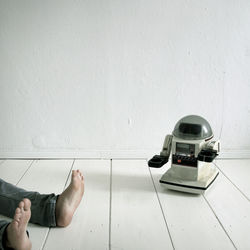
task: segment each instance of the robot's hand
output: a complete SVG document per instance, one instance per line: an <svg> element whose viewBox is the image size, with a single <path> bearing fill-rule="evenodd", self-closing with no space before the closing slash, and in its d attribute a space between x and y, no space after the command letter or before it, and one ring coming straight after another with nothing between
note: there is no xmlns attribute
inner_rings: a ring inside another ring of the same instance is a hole
<svg viewBox="0 0 250 250"><path fill-rule="evenodd" d="M158 168L162 167L164 164L168 162L168 157L163 156L159 155L155 155L153 158L148 161L148 165L149 167Z"/></svg>
<svg viewBox="0 0 250 250"><path fill-rule="evenodd" d="M161 151L160 155L155 155L152 159L148 161L148 166L151 167L158 168L162 167L166 162L167 164L170 155L172 142L173 135L167 135L165 138L162 151Z"/></svg>

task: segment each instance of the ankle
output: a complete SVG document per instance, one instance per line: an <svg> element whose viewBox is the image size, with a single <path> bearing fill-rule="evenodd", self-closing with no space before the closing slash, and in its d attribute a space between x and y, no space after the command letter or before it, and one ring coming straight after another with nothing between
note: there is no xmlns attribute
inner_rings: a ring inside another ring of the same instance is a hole
<svg viewBox="0 0 250 250"><path fill-rule="evenodd" d="M70 219L69 215L68 217L66 216L64 217L59 217L57 220L57 226L60 227L66 227L71 223L72 217Z"/></svg>
<svg viewBox="0 0 250 250"><path fill-rule="evenodd" d="M63 199L64 198L60 195L57 200L56 207L56 225L59 227L67 227L70 223L72 219L72 216L70 216L69 208L67 206L64 202Z"/></svg>

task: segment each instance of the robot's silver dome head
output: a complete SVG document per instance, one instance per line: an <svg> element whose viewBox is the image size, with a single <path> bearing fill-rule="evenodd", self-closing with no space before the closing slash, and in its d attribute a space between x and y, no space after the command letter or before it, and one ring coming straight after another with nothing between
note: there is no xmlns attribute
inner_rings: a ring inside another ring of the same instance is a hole
<svg viewBox="0 0 250 250"><path fill-rule="evenodd" d="M173 133L174 136L180 138L180 139L191 140L200 140L208 138L213 136L213 133L211 128L208 122L203 118L199 116L195 115L188 115L190 116L186 116L179 120L175 126Z"/></svg>

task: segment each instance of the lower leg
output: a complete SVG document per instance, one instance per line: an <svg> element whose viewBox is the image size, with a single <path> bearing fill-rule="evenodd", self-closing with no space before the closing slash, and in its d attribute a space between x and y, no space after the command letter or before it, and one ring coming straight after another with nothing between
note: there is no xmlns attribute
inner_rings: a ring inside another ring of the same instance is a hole
<svg viewBox="0 0 250 250"><path fill-rule="evenodd" d="M15 209L18 205L19 201L27 198L31 201L32 205L32 216L30 220L31 223L35 223L44 226L59 226L64 227L70 224L72 218L75 211L79 205L83 195L84 191L84 179L82 173L78 170L72 170L71 183L67 188L61 195L55 196L54 194L42 195L37 192L32 192L21 189L15 186L0 179L0 214L7 216L12 218L15 213Z"/></svg>
<svg viewBox="0 0 250 250"><path fill-rule="evenodd" d="M26 198L30 200L32 205L31 208L31 214L30 222L49 227L50 226L56 226L55 209L57 197L54 193L48 194L41 194L37 192L32 191L28 191L14 185L5 181L0 178L0 214L8 217L13 218L15 211L18 206L20 201Z"/></svg>

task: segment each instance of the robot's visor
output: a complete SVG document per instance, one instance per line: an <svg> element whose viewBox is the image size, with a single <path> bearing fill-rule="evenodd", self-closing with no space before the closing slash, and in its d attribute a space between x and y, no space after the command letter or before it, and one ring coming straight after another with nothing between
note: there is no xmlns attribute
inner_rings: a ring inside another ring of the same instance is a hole
<svg viewBox="0 0 250 250"><path fill-rule="evenodd" d="M199 116L193 115L189 115L179 120L174 129L173 134L175 136L181 139L190 140L199 140L208 138L213 136L212 130L208 122L203 118Z"/></svg>
<svg viewBox="0 0 250 250"><path fill-rule="evenodd" d="M197 124L181 123L179 129L179 131L183 134L189 135L193 135L200 136L201 134L201 125Z"/></svg>

